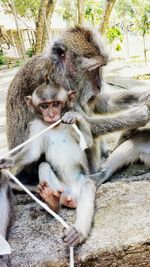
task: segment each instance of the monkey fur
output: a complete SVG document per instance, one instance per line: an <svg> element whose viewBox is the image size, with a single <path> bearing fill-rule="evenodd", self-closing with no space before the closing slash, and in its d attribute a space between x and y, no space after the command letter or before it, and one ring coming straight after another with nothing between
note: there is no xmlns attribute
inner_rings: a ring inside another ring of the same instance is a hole
<svg viewBox="0 0 150 267"><path fill-rule="evenodd" d="M93 33L87 29L78 26L64 32L52 45L45 54L33 57L22 66L14 78L8 90L6 111L7 121L7 134L9 149L13 148L27 139L29 123L33 118L33 114L28 109L24 97L32 94L38 85L42 84L45 76L47 72L51 79L62 86L68 91L74 89L78 91L78 99L76 109L88 119L91 126L94 139L95 151L94 156L87 154L88 159L94 158L94 167L90 166L91 173L95 173L95 167L97 162L96 172L99 168L101 155L99 148L99 139L101 135L118 130L136 128L147 123L149 114L145 106L138 110L129 114L120 115L110 116L106 116L107 113L115 113L119 111L130 107L134 104L139 104L140 95L133 92L118 92L115 94L107 94L102 91L103 83L102 72L103 66L107 64L108 58L107 54L99 38L95 37ZM17 175L22 181L31 185L37 183L38 171L38 167L41 161L36 162L25 168ZM2 204L5 200L7 195L2 185L0 191L0 198L3 198ZM103 116L93 120L91 116L94 114ZM104 171L99 173L99 175L103 174L101 178L104 178ZM7 217L4 225L8 225ZM116 162L116 158L112 165L114 166ZM9 209L5 212L9 215ZM121 160L118 157L117 162ZM104 164L104 168L108 167ZM2 193L5 192L5 197Z"/></svg>
<svg viewBox="0 0 150 267"><path fill-rule="evenodd" d="M90 167L92 173L98 170L100 165L101 152L99 148L100 136L113 131L129 128L135 128L140 125L145 125L148 120L148 109L144 106L128 113L113 116L105 116L106 113L112 113L130 107L133 103L138 102L140 95L130 92L120 92L112 95L103 93L101 91L103 85L102 70L103 66L107 64L108 60L108 56L99 38L96 37L90 30L77 26L66 31L53 43L48 52L40 56L35 56L22 66L13 80L8 91L7 102L7 134L9 147L10 149L18 145L27 139L27 130L29 122L31 121L33 117L32 113L28 111L24 98L24 96L31 95L37 86L43 82L43 79L48 72L50 79L61 85L67 90L78 90L77 107L77 111L82 113L82 114L90 124L94 138L95 150L94 157L97 162L97 168ZM27 183L32 184L37 175L37 170L39 163L34 162L30 167L28 166L22 174L23 177L28 176ZM93 114L101 115L104 114L103 117L92 118Z"/></svg>
<svg viewBox="0 0 150 267"><path fill-rule="evenodd" d="M10 224L12 220L13 214L13 198L11 190L8 184L8 182L7 178L3 172L1 170L0 173L0 233L6 240L8 236L8 231ZM3 255L5 256L0 255L0 266L3 267L10 267L10 259L8 255ZM8 162L9 164L10 167L10 162ZM5 167L7 167L6 164Z"/></svg>
<svg viewBox="0 0 150 267"><path fill-rule="evenodd" d="M41 163L39 167L39 181L45 180L50 186L49 193L52 188L54 193L50 193L49 198L45 197L51 208L54 210L59 208L59 201L61 201L63 205L66 203L68 193L71 197L73 207L77 207L77 216L75 225L64 233L64 240L69 245L75 245L84 240L87 236L91 227L94 210L95 188L94 183L88 178L88 163L85 152L80 149L79 142L79 137L70 124L73 123L77 123L79 128L82 132L86 141L88 147L91 147L93 138L89 124L86 121L81 115L76 112L69 110L72 108L75 101L75 91L68 92L61 87L47 80L46 82L38 86L31 96L26 96L25 98L30 109L34 114L35 119L30 122L29 129L29 138L31 138L52 123L54 123L62 117L62 123L55 127L45 134L32 141L32 143L28 144L18 153L13 158L15 165L24 166L40 158L40 155L45 154L46 162ZM1 168L7 167L7 160L1 159L0 164ZM43 182L41 183L40 190L42 196L44 196ZM69 199L67 206L71 207ZM60 191L63 186L63 192ZM10 161L8 160L8 166Z"/></svg>

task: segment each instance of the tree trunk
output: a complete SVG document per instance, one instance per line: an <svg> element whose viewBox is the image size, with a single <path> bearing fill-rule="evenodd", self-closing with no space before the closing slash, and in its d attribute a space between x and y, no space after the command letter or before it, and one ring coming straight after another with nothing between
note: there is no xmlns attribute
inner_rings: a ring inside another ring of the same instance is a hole
<svg viewBox="0 0 150 267"><path fill-rule="evenodd" d="M145 63L147 66L147 52L145 39L145 35L143 32L142 38L143 36L143 41L144 53L144 57Z"/></svg>
<svg viewBox="0 0 150 267"><path fill-rule="evenodd" d="M77 23L81 25L83 25L84 17L84 12L85 4L85 0L77 0Z"/></svg>
<svg viewBox="0 0 150 267"><path fill-rule="evenodd" d="M12 11L12 13L14 17L17 30L17 31L19 38L21 50L22 55L25 61L26 57L24 44L22 38L21 32L19 26L17 18L16 10L15 8L14 1L12 0L11 1L9 4L10 7Z"/></svg>
<svg viewBox="0 0 150 267"><path fill-rule="evenodd" d="M44 17L43 15L46 9L47 5L47 0L41 0L41 2L38 15L38 20L36 24L36 39L35 50L35 54L37 54L41 53L42 49L43 32L44 30Z"/></svg>
<svg viewBox="0 0 150 267"><path fill-rule="evenodd" d="M99 30L102 35L104 35L107 27L109 23L110 16L113 8L116 1L117 0L105 0L105 10L104 8L102 23L101 21Z"/></svg>
<svg viewBox="0 0 150 267"><path fill-rule="evenodd" d="M45 25L43 34L42 47L42 51L45 47L48 39L49 41L50 39L50 35L49 35L51 23L52 16L54 11L55 5L57 1L58 0L48 0L48 2L46 8L45 14L43 14L44 18L44 23Z"/></svg>

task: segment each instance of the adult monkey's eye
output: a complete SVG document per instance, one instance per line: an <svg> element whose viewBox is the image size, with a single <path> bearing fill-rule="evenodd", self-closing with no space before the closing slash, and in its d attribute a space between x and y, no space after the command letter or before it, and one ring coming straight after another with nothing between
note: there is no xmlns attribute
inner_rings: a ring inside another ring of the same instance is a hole
<svg viewBox="0 0 150 267"><path fill-rule="evenodd" d="M58 58L65 59L66 49L66 47L62 44L55 42L55 43L52 50L53 50L53 53L58 55L60 57Z"/></svg>
<svg viewBox="0 0 150 267"><path fill-rule="evenodd" d="M61 57L65 57L65 51L63 49L59 48L58 50L57 48L57 54Z"/></svg>
<svg viewBox="0 0 150 267"><path fill-rule="evenodd" d="M53 107L59 107L61 104L61 102L59 101L54 101L53 103Z"/></svg>
<svg viewBox="0 0 150 267"><path fill-rule="evenodd" d="M41 107L43 109L47 109L49 105L46 103L42 103L38 106Z"/></svg>

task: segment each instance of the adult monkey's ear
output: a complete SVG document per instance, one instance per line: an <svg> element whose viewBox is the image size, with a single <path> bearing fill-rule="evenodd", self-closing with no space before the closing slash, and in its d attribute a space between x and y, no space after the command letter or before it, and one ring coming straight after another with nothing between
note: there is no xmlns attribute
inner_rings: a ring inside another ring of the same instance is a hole
<svg viewBox="0 0 150 267"><path fill-rule="evenodd" d="M89 58L85 57L81 57L81 68L84 70L92 71L93 70L103 65L104 65L104 58L101 56L94 56L96 57Z"/></svg>

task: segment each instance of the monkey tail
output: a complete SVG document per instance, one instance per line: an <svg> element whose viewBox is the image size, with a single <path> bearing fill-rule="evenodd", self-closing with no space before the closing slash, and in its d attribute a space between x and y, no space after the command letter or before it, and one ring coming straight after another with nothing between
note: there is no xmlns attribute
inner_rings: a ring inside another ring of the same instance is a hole
<svg viewBox="0 0 150 267"><path fill-rule="evenodd" d="M8 181L2 172L0 172L0 235L2 235L6 240L8 236L8 231L12 218L13 210L12 212L13 199L11 190L9 186ZM1 250L0 253L0 266L5 267L6 267L10 266L10 262L9 255L1 255Z"/></svg>
<svg viewBox="0 0 150 267"><path fill-rule="evenodd" d="M136 161L139 157L139 151L137 147L132 139L130 139L120 145L117 149L112 152L112 153L108 158L102 165L101 167L101 171L95 174L91 175L90 174L90 178L95 182L97 188L101 185L109 180L113 174L124 166L126 166L129 164L131 164Z"/></svg>

